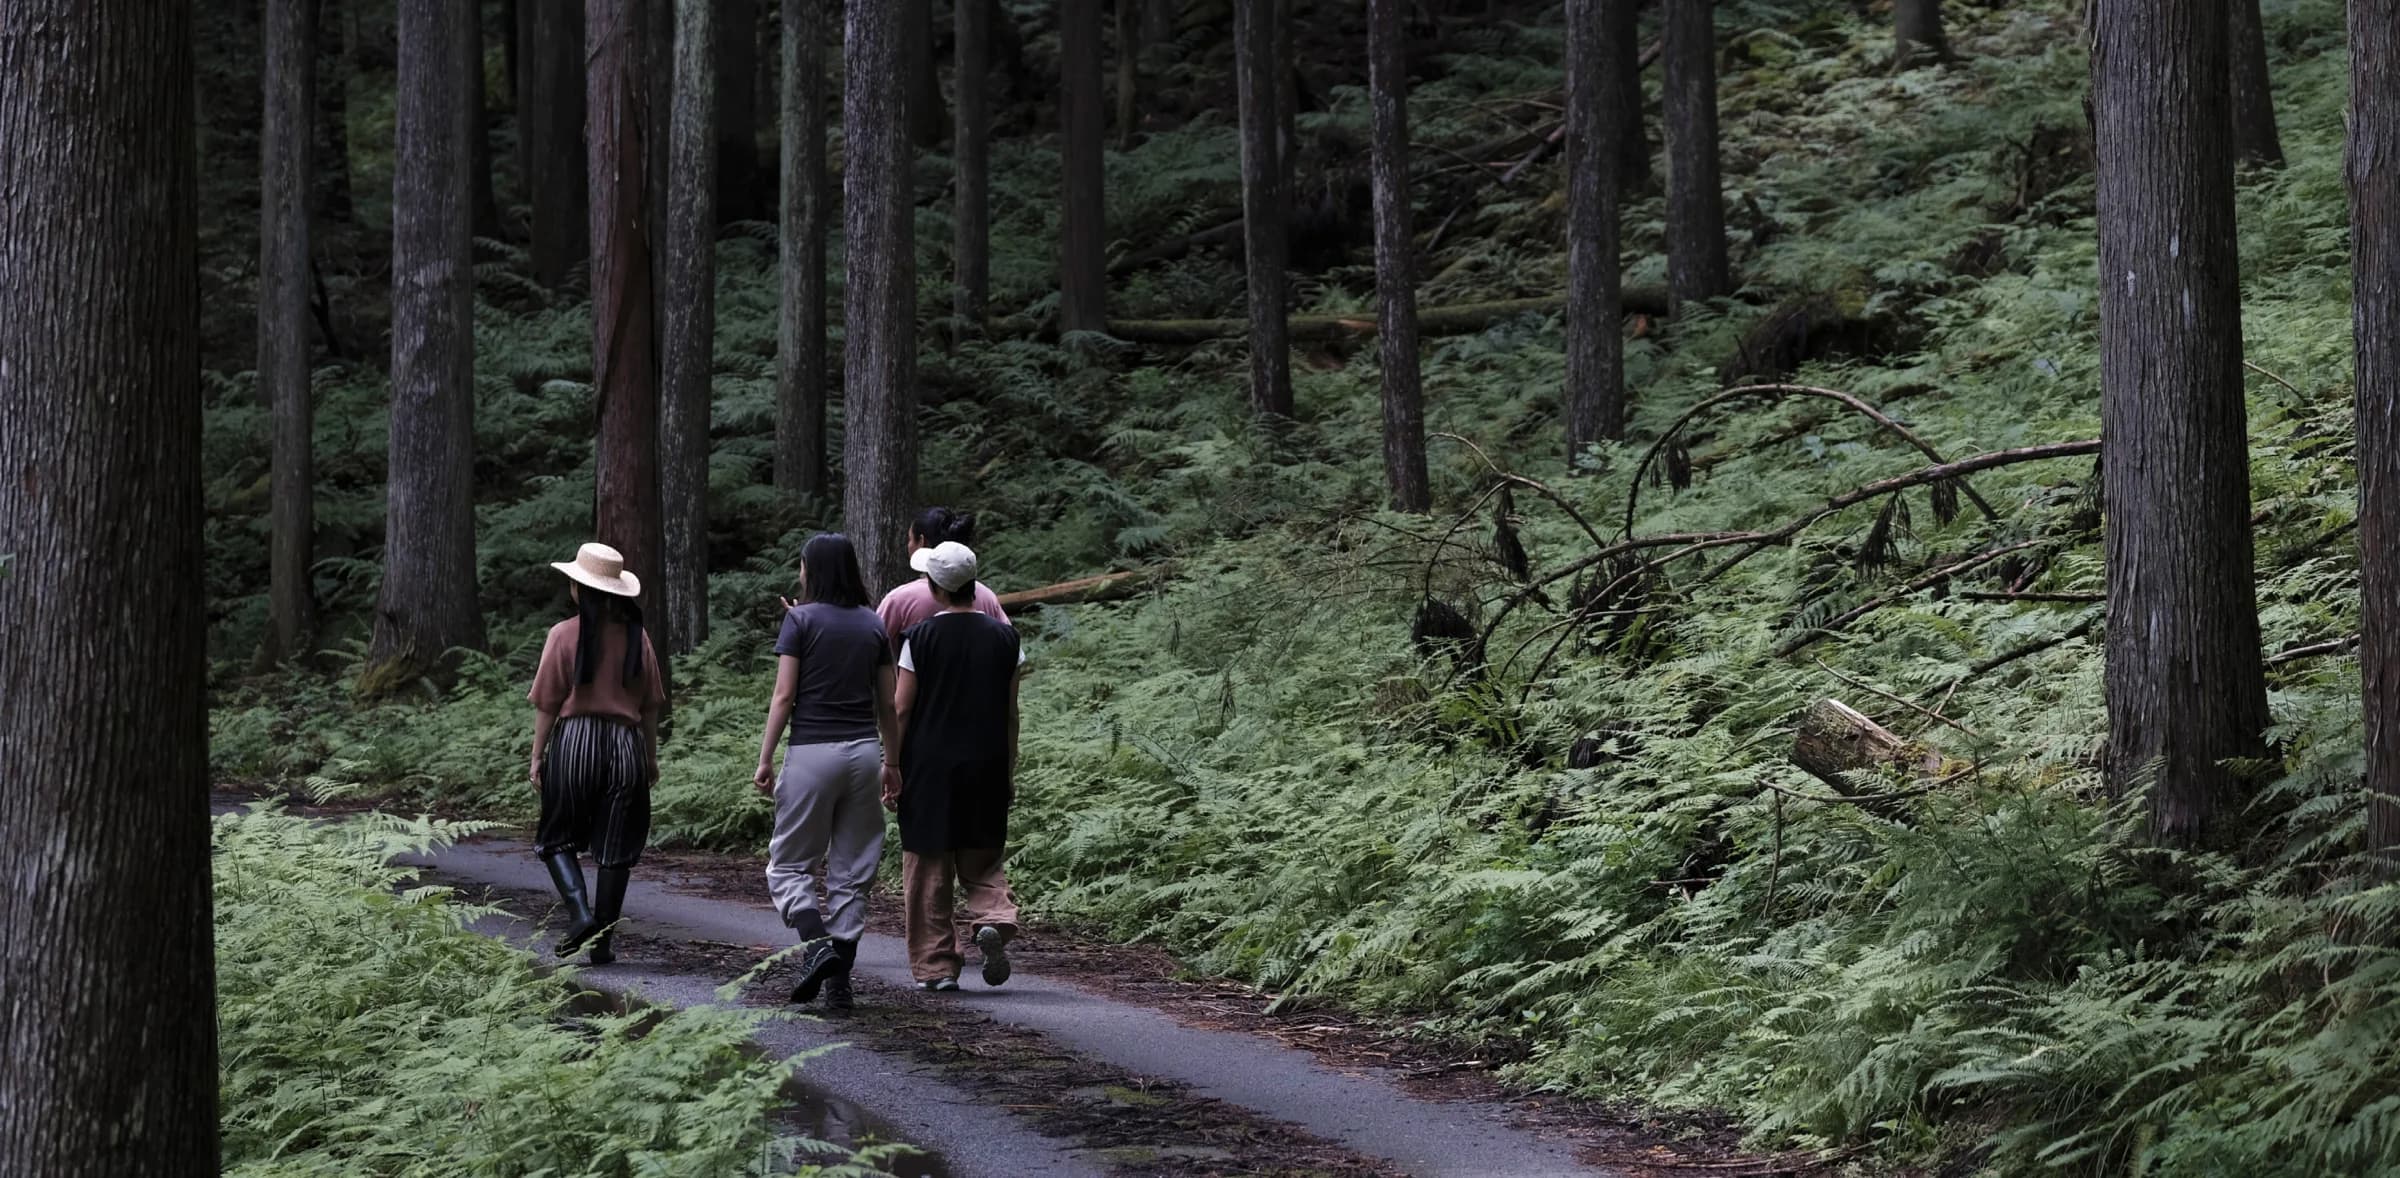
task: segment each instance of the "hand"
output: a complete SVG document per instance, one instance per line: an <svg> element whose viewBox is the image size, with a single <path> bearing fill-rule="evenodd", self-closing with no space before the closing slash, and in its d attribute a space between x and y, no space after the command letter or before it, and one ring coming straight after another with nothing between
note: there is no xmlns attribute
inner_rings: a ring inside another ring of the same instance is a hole
<svg viewBox="0 0 2400 1178"><path fill-rule="evenodd" d="M800 603L794 599L778 595L777 599L785 611L788 612L799 607Z"/></svg>
<svg viewBox="0 0 2400 1178"><path fill-rule="evenodd" d="M885 808L896 812L903 786L900 769L887 763L882 769L882 801Z"/></svg>
<svg viewBox="0 0 2400 1178"><path fill-rule="evenodd" d="M762 758L758 763L755 770L752 784L757 791L764 795L772 796L775 788L775 777L774 768L769 760Z"/></svg>
<svg viewBox="0 0 2400 1178"><path fill-rule="evenodd" d="M655 752L646 753L644 766L647 782L655 787L660 777L658 760Z"/></svg>
<svg viewBox="0 0 2400 1178"><path fill-rule="evenodd" d="M538 751L530 758L529 779L534 788L538 791L542 783L543 757Z"/></svg>

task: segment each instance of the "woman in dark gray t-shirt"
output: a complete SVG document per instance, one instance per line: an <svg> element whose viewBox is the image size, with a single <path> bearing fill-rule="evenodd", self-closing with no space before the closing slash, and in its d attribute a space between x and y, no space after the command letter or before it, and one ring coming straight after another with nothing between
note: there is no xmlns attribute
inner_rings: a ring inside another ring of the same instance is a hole
<svg viewBox="0 0 2400 1178"><path fill-rule="evenodd" d="M767 888L779 913L807 947L793 1002L811 1002L822 988L830 1008L848 1009L852 1002L849 974L865 924L866 896L875 878L885 835L881 798L885 774L884 749L897 735L893 706L895 673L882 622L868 601L852 543L840 534L819 534L802 548L801 599L787 610L775 648L778 671L754 779L756 788L775 797L776 818L766 867ZM772 757L778 738L789 736L780 776ZM818 905L818 863L824 863L825 906Z"/></svg>

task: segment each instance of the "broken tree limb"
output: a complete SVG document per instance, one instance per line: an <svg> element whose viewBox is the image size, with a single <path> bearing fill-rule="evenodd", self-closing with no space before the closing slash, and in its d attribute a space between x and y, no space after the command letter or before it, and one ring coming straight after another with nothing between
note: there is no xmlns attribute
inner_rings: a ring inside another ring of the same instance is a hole
<svg viewBox="0 0 2400 1178"><path fill-rule="evenodd" d="M1775 653L1779 657L1789 656L1844 629L1847 625L1874 611L2010 554L2051 542L2046 538L2036 538L1985 551L1931 571L1898 588L1871 599L1817 626L1792 636L1779 645Z"/></svg>
<svg viewBox="0 0 2400 1178"><path fill-rule="evenodd" d="M999 600L1003 609L1024 610L1051 605L1084 604L1125 599L1170 575L1171 566L1157 565L1143 568L1102 574L1000 595Z"/></svg>
<svg viewBox="0 0 2400 1178"><path fill-rule="evenodd" d="M1563 295L1422 308L1419 312L1418 327L1421 336L1452 335L1479 331L1518 315L1552 315L1566 308ZM1189 345L1248 334L1248 319L1168 319L1164 320L1110 320L1107 326L1108 335L1128 342L1157 345ZM1288 319L1292 340L1329 340L1373 337L1377 330L1376 312L1368 310L1345 315L1296 315ZM1625 313L1666 314L1667 296L1663 288L1642 287L1626 289L1622 304Z"/></svg>
<svg viewBox="0 0 2400 1178"><path fill-rule="evenodd" d="M1847 704L1829 697L1812 704L1796 725L1790 761L1796 766L1827 783L1847 800L1876 806L1897 796L1859 794L1847 774L1903 766L1918 776L1932 776L1940 767L1940 756L1898 736Z"/></svg>

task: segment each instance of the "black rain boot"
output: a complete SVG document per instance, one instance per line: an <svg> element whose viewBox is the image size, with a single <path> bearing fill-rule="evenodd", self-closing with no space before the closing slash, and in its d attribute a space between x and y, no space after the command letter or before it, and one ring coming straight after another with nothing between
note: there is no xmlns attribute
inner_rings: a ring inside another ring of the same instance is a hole
<svg viewBox="0 0 2400 1178"><path fill-rule="evenodd" d="M629 880L629 869L601 867L598 872L593 917L602 930L592 944L588 959L593 965L605 965L614 961L613 944L614 927L622 915L623 902Z"/></svg>
<svg viewBox="0 0 2400 1178"><path fill-rule="evenodd" d="M824 982L825 1007L830 1011L846 1012L854 1009L855 1001L851 980L851 974L855 963L857 948L857 940L832 940L836 961L834 972Z"/></svg>
<svg viewBox="0 0 2400 1178"><path fill-rule="evenodd" d="M600 927L587 897L584 874L578 857L572 852L554 852L542 857L554 886L566 908L570 923L552 950L558 957L572 956Z"/></svg>

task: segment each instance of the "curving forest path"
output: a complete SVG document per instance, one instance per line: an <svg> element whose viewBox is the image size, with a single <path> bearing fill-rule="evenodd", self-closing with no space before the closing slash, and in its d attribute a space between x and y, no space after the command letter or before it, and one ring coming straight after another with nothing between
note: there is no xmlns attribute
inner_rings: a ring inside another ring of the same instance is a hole
<svg viewBox="0 0 2400 1178"><path fill-rule="evenodd" d="M893 914L878 900L874 923L858 954L859 1009L854 1015L770 1021L756 1039L761 1050L789 1056L809 1052L794 1095L795 1127L841 1142L904 1141L932 1155L897 1170L930 1178L1006 1175L1277 1173L1407 1175L1443 1178L1502 1175L1624 1175L1689 1172L1689 1136L1669 1150L1675 1126L1644 1126L1631 1114L1592 1133L1541 1118L1541 1101L1424 1092L1417 1073L1301 1050L1263 1034L1170 1015L1165 1008L1044 974L1051 942L1038 927L1018 943L1016 976L1002 989L984 989L971 963L960 993L933 996L913 989ZM585 986L634 1002L680 1006L725 1003L785 1009L787 960L727 998L719 990L791 942L749 861L722 856L660 855L634 874L617 964L578 969ZM539 939L554 906L542 866L523 842L480 836L406 862L504 913L481 922L481 931L525 943Z"/></svg>

